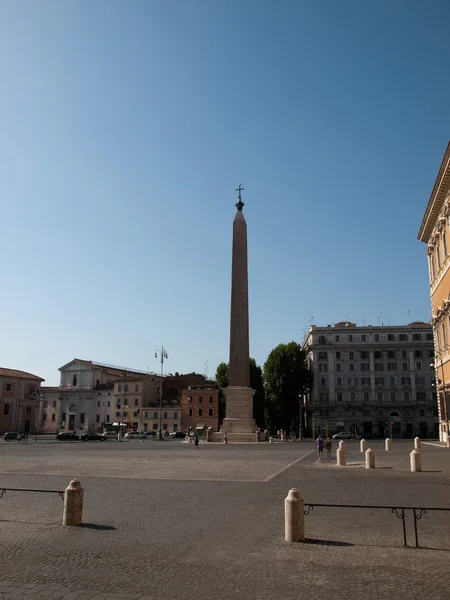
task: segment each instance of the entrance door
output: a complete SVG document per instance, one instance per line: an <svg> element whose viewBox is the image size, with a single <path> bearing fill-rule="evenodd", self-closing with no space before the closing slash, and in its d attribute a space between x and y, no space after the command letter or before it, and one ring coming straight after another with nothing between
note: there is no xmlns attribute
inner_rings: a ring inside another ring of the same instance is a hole
<svg viewBox="0 0 450 600"><path fill-rule="evenodd" d="M385 422L383 421L379 421L378 424L378 436L381 440L382 439L385 437Z"/></svg>
<svg viewBox="0 0 450 600"><path fill-rule="evenodd" d="M24 432L25 434L29 434L30 430L30 419L26 419L25 422L24 428Z"/></svg>
<svg viewBox="0 0 450 600"><path fill-rule="evenodd" d="M68 429L71 431L75 429L75 416L74 414L70 414L69 417L69 425Z"/></svg>
<svg viewBox="0 0 450 600"><path fill-rule="evenodd" d="M412 423L407 423L406 426L406 436L409 440L410 439L413 437L413 430Z"/></svg>

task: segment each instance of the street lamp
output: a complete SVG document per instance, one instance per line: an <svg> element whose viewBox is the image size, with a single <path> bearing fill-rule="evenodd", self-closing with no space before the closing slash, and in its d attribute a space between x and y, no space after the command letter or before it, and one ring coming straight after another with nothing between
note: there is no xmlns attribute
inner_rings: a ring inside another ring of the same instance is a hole
<svg viewBox="0 0 450 600"><path fill-rule="evenodd" d="M190 415L192 408L192 397L190 396L188 396L188 432L187 430L188 437L189 439L190 433Z"/></svg>
<svg viewBox="0 0 450 600"><path fill-rule="evenodd" d="M158 353L160 354L161 370L160 398L159 417L159 430L158 439L161 440L163 439L162 432L162 402L163 388L162 384L163 374L164 360L169 358L167 352L163 345L159 351L159 349L155 351L155 358L158 358Z"/></svg>

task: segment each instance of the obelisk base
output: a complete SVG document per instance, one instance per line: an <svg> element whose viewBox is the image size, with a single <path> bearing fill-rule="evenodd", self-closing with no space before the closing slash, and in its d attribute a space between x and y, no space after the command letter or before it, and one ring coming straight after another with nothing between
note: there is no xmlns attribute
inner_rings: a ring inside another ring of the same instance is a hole
<svg viewBox="0 0 450 600"><path fill-rule="evenodd" d="M257 429L253 416L253 397L256 391L250 387L238 386L228 386L224 391L226 398L226 416L223 421L221 428L221 432L231 435L235 434L254 434ZM243 436L239 435L239 439ZM231 437L229 441L233 441Z"/></svg>

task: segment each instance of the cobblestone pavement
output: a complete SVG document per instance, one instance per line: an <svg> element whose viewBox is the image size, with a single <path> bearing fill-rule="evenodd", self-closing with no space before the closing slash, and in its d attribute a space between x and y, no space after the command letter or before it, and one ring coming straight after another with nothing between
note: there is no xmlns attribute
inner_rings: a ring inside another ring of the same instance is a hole
<svg viewBox="0 0 450 600"><path fill-rule="evenodd" d="M306 502L449 507L450 450L428 445L422 449L423 473L409 473L410 444L394 444L394 451L387 453L380 442L371 443L376 452L377 470L365 470L357 442L347 444L349 467L338 468L333 461L318 461L310 444L204 445L197 451L182 442L94 444L0 445L0 486L63 490L71 478L79 476L85 489L84 528L62 528L62 503L58 495L7 492L0 501L0 600L35 599L137 600L185 598L187 594L200 597L264 599L275 598L300 599L327 594L338 600L358 595L370 600L395 593L396 598L446 600L450 597L450 584L446 576L450 554L450 513L428 513L418 522L420 549L403 547L401 522L388 510L315 508L305 519L308 543L288 545L283 540L284 523L283 502L289 488L298 486ZM412 519L408 517L408 544L413 545Z"/></svg>

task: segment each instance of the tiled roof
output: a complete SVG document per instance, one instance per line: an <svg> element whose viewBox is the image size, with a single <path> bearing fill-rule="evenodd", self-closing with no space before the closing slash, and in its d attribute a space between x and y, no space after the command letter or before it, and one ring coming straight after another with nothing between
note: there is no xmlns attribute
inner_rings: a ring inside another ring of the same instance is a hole
<svg viewBox="0 0 450 600"><path fill-rule="evenodd" d="M44 379L38 376L24 371L0 367L0 376L7 377L11 377L25 379L30 379L34 380L45 381Z"/></svg>

